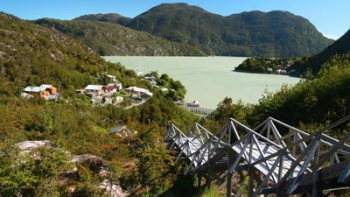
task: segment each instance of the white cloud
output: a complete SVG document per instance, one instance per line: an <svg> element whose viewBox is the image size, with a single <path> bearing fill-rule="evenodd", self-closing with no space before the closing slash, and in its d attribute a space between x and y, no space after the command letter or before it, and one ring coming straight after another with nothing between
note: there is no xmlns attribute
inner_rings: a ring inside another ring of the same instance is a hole
<svg viewBox="0 0 350 197"><path fill-rule="evenodd" d="M340 38L340 36L334 35L324 34L322 35L330 39L336 40Z"/></svg>

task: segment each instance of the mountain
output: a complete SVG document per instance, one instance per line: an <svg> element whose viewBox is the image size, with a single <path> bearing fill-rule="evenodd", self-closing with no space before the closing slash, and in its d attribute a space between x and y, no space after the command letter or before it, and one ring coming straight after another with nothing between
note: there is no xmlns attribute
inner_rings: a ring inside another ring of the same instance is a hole
<svg viewBox="0 0 350 197"><path fill-rule="evenodd" d="M75 20L95 21L109 22L116 23L121 23L123 21L127 21L132 19L124 17L121 15L113 13L108 13L110 14L90 14L81 16L76 18Z"/></svg>
<svg viewBox="0 0 350 197"><path fill-rule="evenodd" d="M146 32L138 31L120 25L116 23L108 22L103 22L104 20L111 21L117 21L121 19L119 15L112 14L108 15L102 15L86 16L80 17L80 20L64 21L63 20L49 19L46 18L33 21L37 24L58 30L63 33L78 39L86 45L102 56L127 55L152 56L185 56L189 54L197 56L204 56L203 52L196 48L185 44L177 43L168 41L159 37L154 36Z"/></svg>
<svg viewBox="0 0 350 197"><path fill-rule="evenodd" d="M297 62L290 68L296 70L300 73L304 73L308 70L312 70L310 71L315 75L319 72L323 64L330 60L333 56L347 54L350 50L350 31L349 29L346 33L332 44L322 51L310 57L305 57L304 56L303 61Z"/></svg>
<svg viewBox="0 0 350 197"><path fill-rule="evenodd" d="M326 38L306 19L288 12L282 11L274 11L265 13L258 11L245 12L224 17L219 15L208 12L201 8L183 3L175 4L164 4L154 7L130 20L126 20L118 23L136 30L147 32L153 35L162 37L168 40L176 42L189 44L202 50L208 55L245 56L291 57L299 57L318 53L331 44L333 40Z"/></svg>
<svg viewBox="0 0 350 197"><path fill-rule="evenodd" d="M53 28L80 40L102 56L109 55L115 55L184 56L201 56L206 55L229 56L255 56L278 57L298 57L316 54L331 44L333 40L326 38L305 18L283 11L273 11L266 13L258 11L244 12L227 16L223 16L211 13L197 6L191 6L185 3L176 3L174 4L160 4L133 18L124 17L118 14L93 14L80 16L70 21L66 21L51 19L40 19L33 22L44 26Z"/></svg>

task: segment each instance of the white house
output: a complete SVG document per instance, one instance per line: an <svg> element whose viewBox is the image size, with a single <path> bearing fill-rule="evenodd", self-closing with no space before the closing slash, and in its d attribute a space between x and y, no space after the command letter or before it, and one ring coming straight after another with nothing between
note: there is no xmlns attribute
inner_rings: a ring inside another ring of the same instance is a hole
<svg viewBox="0 0 350 197"><path fill-rule="evenodd" d="M88 94L92 96L93 97L101 95L105 92L104 91L102 88L103 88L103 85L89 85L85 87L84 90L85 94Z"/></svg>
<svg viewBox="0 0 350 197"><path fill-rule="evenodd" d="M140 95L140 97L145 98L149 98L153 96L153 93L148 91L149 92L146 92Z"/></svg>
<svg viewBox="0 0 350 197"><path fill-rule="evenodd" d="M23 91L21 94L21 96L27 98L31 98L35 95L39 95L40 98L47 100L57 100L59 97L59 95L56 87L48 84L43 84L40 86L27 86Z"/></svg>
<svg viewBox="0 0 350 197"><path fill-rule="evenodd" d="M148 97L154 96L153 95L149 90L142 88L134 86L132 86L125 89L125 90L131 94L131 97L136 98L140 98L141 96L142 95L147 94L147 98Z"/></svg>
<svg viewBox="0 0 350 197"><path fill-rule="evenodd" d="M111 81L116 82L117 81L116 76L108 74L105 76L111 80Z"/></svg>
<svg viewBox="0 0 350 197"><path fill-rule="evenodd" d="M145 79L149 81L150 81L151 85L153 86L157 86L156 78L153 76L146 76Z"/></svg>

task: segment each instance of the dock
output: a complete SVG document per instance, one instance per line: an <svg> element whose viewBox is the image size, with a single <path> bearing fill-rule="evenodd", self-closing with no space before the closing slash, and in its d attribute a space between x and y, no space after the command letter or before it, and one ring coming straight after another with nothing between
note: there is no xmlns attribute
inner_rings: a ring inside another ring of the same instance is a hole
<svg viewBox="0 0 350 197"><path fill-rule="evenodd" d="M191 112L194 113L204 116L207 116L211 114L214 110L214 109L199 107L193 107L183 106L186 108Z"/></svg>

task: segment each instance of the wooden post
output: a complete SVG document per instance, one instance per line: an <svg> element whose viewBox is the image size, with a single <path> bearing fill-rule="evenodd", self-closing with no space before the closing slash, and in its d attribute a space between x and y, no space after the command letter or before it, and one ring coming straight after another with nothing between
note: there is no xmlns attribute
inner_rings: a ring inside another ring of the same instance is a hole
<svg viewBox="0 0 350 197"><path fill-rule="evenodd" d="M249 150L250 148L249 153L249 157L248 162L247 160L249 166L248 167L249 184L248 187L248 196L251 197L253 196L253 189L254 179L252 165L251 166L252 160L253 144L253 137L251 134L249 138L250 142L249 140L250 145Z"/></svg>
<svg viewBox="0 0 350 197"><path fill-rule="evenodd" d="M320 172L318 168L319 157L320 151L320 141L318 141L317 146L317 148L314 155L313 179L312 192L312 197L319 197L324 196L322 192L319 188L320 176L319 178L320 173L318 172Z"/></svg>
<svg viewBox="0 0 350 197"><path fill-rule="evenodd" d="M319 178L319 170L315 170L313 173L313 178L312 193L312 197L320 197L324 196L321 190L318 188L320 179Z"/></svg>
<svg viewBox="0 0 350 197"><path fill-rule="evenodd" d="M207 181L208 185L207 183L207 188L210 188L211 182L212 173L211 166L210 154L208 153L208 159L207 157L208 161L208 181L207 179L208 183ZM207 149L208 147L208 152L210 151L210 144L206 145L208 146Z"/></svg>
<svg viewBox="0 0 350 197"><path fill-rule="evenodd" d="M234 156L231 150L232 150L230 145L226 147L227 149L228 162L227 179L226 196L229 197L231 196L232 190L232 178L233 172L230 172L230 166L233 164L234 160L233 156ZM231 127L228 127L228 140L227 144L231 145Z"/></svg>
<svg viewBox="0 0 350 197"><path fill-rule="evenodd" d="M226 196L227 197L231 197L232 191L232 182L233 172L229 172L231 171L229 169L232 164L233 166L234 160L234 155L231 150L230 152L228 149L228 162L227 179ZM228 148L230 148L229 146Z"/></svg>
<svg viewBox="0 0 350 197"><path fill-rule="evenodd" d="M202 187L201 186L201 182L202 176L200 175L196 176L198 177L198 188Z"/></svg>

